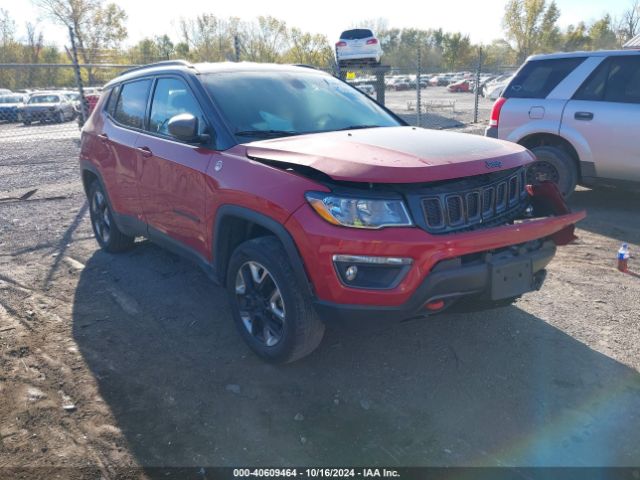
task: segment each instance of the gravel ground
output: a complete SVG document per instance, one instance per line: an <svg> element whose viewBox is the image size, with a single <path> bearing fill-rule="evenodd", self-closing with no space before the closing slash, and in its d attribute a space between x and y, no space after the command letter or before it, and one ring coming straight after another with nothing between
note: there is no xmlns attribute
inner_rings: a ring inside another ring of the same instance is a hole
<svg viewBox="0 0 640 480"><path fill-rule="evenodd" d="M53 126L0 125L0 478L9 477L10 468L29 467L24 478L39 478L65 472L61 478L170 478L148 468L180 466L197 473L202 466L284 465L493 466L640 466L640 273L622 274L615 269L615 253L621 241L629 241L632 252L640 252L640 196L623 192L580 190L571 199L573 209L587 209L589 217L580 224L578 242L559 250L542 291L527 295L514 306L475 314L450 314L362 331L329 330L319 350L295 365L267 366L250 353L234 330L224 292L211 284L195 266L143 240L129 254L111 255L99 251L91 232L86 205L77 170L78 135L75 123ZM29 200L11 200L37 188ZM630 265L640 272L637 256Z"/></svg>
<svg viewBox="0 0 640 480"><path fill-rule="evenodd" d="M429 87L421 90L422 119L420 123L421 127L438 129L449 128L460 128L473 122L475 98L474 93L452 93L447 91L447 87ZM406 91L385 91L385 106L412 124L417 124L416 117L417 94L415 90ZM479 96L478 111L478 120L482 122L488 121L493 103L491 100Z"/></svg>

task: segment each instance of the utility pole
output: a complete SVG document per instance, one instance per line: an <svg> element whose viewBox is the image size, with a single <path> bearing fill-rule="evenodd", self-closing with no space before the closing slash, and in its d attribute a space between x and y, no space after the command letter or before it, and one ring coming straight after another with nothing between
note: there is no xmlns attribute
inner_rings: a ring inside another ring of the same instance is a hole
<svg viewBox="0 0 640 480"><path fill-rule="evenodd" d="M421 86L420 82L421 78L421 46L419 43L417 54L417 64L416 87L416 123L418 127L421 127Z"/></svg>
<svg viewBox="0 0 640 480"><path fill-rule="evenodd" d="M480 75L482 68L482 56L483 54L482 47L479 47L478 63L476 72L475 81L474 118L474 123L478 122L479 105L480 85Z"/></svg>
<svg viewBox="0 0 640 480"><path fill-rule="evenodd" d="M75 36L73 28L69 25L69 32L72 50L71 50L75 76L76 84L79 92L80 100L80 113L83 126L86 121L88 116L87 103L84 94L83 86L81 76L80 67L78 61L77 49L75 42Z"/></svg>
<svg viewBox="0 0 640 480"><path fill-rule="evenodd" d="M239 62L240 60L240 44L239 37L236 33L236 35L234 35L234 44L235 58L235 62Z"/></svg>

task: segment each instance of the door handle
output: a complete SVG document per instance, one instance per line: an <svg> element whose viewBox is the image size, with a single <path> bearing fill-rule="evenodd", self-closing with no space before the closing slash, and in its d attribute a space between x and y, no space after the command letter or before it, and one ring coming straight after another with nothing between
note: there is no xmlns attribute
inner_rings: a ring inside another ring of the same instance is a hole
<svg viewBox="0 0 640 480"><path fill-rule="evenodd" d="M141 153L143 157L147 158L152 156L153 154L150 148L146 146L142 146L144 147L137 147L137 150Z"/></svg>
<svg viewBox="0 0 640 480"><path fill-rule="evenodd" d="M98 138L103 142L109 141L108 140L109 138L107 134L105 133L101 133L103 134L98 134Z"/></svg>
<svg viewBox="0 0 640 480"><path fill-rule="evenodd" d="M595 115L591 112L576 112L574 116L575 120L589 121L593 119Z"/></svg>

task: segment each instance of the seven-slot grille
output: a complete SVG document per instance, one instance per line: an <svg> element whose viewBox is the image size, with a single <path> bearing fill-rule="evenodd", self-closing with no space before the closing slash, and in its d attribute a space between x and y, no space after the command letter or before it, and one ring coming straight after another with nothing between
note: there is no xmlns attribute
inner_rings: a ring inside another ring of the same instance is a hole
<svg viewBox="0 0 640 480"><path fill-rule="evenodd" d="M460 230L469 229L481 224L494 224L502 221L507 222L523 210L523 201L527 196L525 185L525 169L521 168L509 175L502 178L483 185L458 191L439 193L422 198L422 207L427 228L431 233L447 233Z"/></svg>

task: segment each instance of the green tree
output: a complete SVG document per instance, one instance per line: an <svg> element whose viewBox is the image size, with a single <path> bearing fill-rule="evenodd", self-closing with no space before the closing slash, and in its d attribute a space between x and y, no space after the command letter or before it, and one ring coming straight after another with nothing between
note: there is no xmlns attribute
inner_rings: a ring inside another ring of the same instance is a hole
<svg viewBox="0 0 640 480"><path fill-rule="evenodd" d="M304 32L297 28L292 28L289 34L289 48L284 55L284 61L288 63L312 65L323 67L327 67L332 63L333 51L327 39L324 35L314 34Z"/></svg>
<svg viewBox="0 0 640 480"><path fill-rule="evenodd" d="M222 19L212 14L205 13L191 19L181 19L180 24L180 28L182 36L182 42L188 45L189 58L199 61L222 61L233 58L234 54L233 38L238 29L239 20L236 18Z"/></svg>
<svg viewBox="0 0 640 480"><path fill-rule="evenodd" d="M443 41L443 56L444 66L450 70L457 70L463 68L470 68L473 56L473 51L469 37L465 36L458 32L459 33L447 34L445 35Z"/></svg>
<svg viewBox="0 0 640 480"><path fill-rule="evenodd" d="M243 57L247 60L259 62L278 62L282 60L283 53L288 48L289 33L285 22L270 16L259 16L256 21L244 25L242 37Z"/></svg>
<svg viewBox="0 0 640 480"><path fill-rule="evenodd" d="M613 23L610 15L606 14L605 16L591 25L589 29L588 34L591 39L591 47L594 49L613 49L619 46L617 37L613 27Z"/></svg>
<svg viewBox="0 0 640 480"><path fill-rule="evenodd" d="M583 50L591 50L591 38L589 37L588 30L584 22L580 22L576 25L569 25L564 36L564 50L568 51Z"/></svg>
<svg viewBox="0 0 640 480"><path fill-rule="evenodd" d="M128 56L131 63L136 64L146 64L158 61L160 57L158 47L154 40L149 38L144 38L128 50Z"/></svg>
<svg viewBox="0 0 640 480"><path fill-rule="evenodd" d="M483 47L483 69L489 71L493 70L497 71L502 68L500 67L514 65L516 62L516 53L509 43L503 39L495 40L490 44Z"/></svg>
<svg viewBox="0 0 640 480"><path fill-rule="evenodd" d="M155 42L157 47L158 55L161 60L167 60L173 57L175 50L174 44L168 36L169 35L164 34L155 38Z"/></svg>
<svg viewBox="0 0 640 480"><path fill-rule="evenodd" d="M560 16L560 12L553 0L547 7L546 0L509 0L506 6L505 14L503 18L503 25L507 40L512 41L519 63L533 53L557 50L560 37L557 22Z"/></svg>

